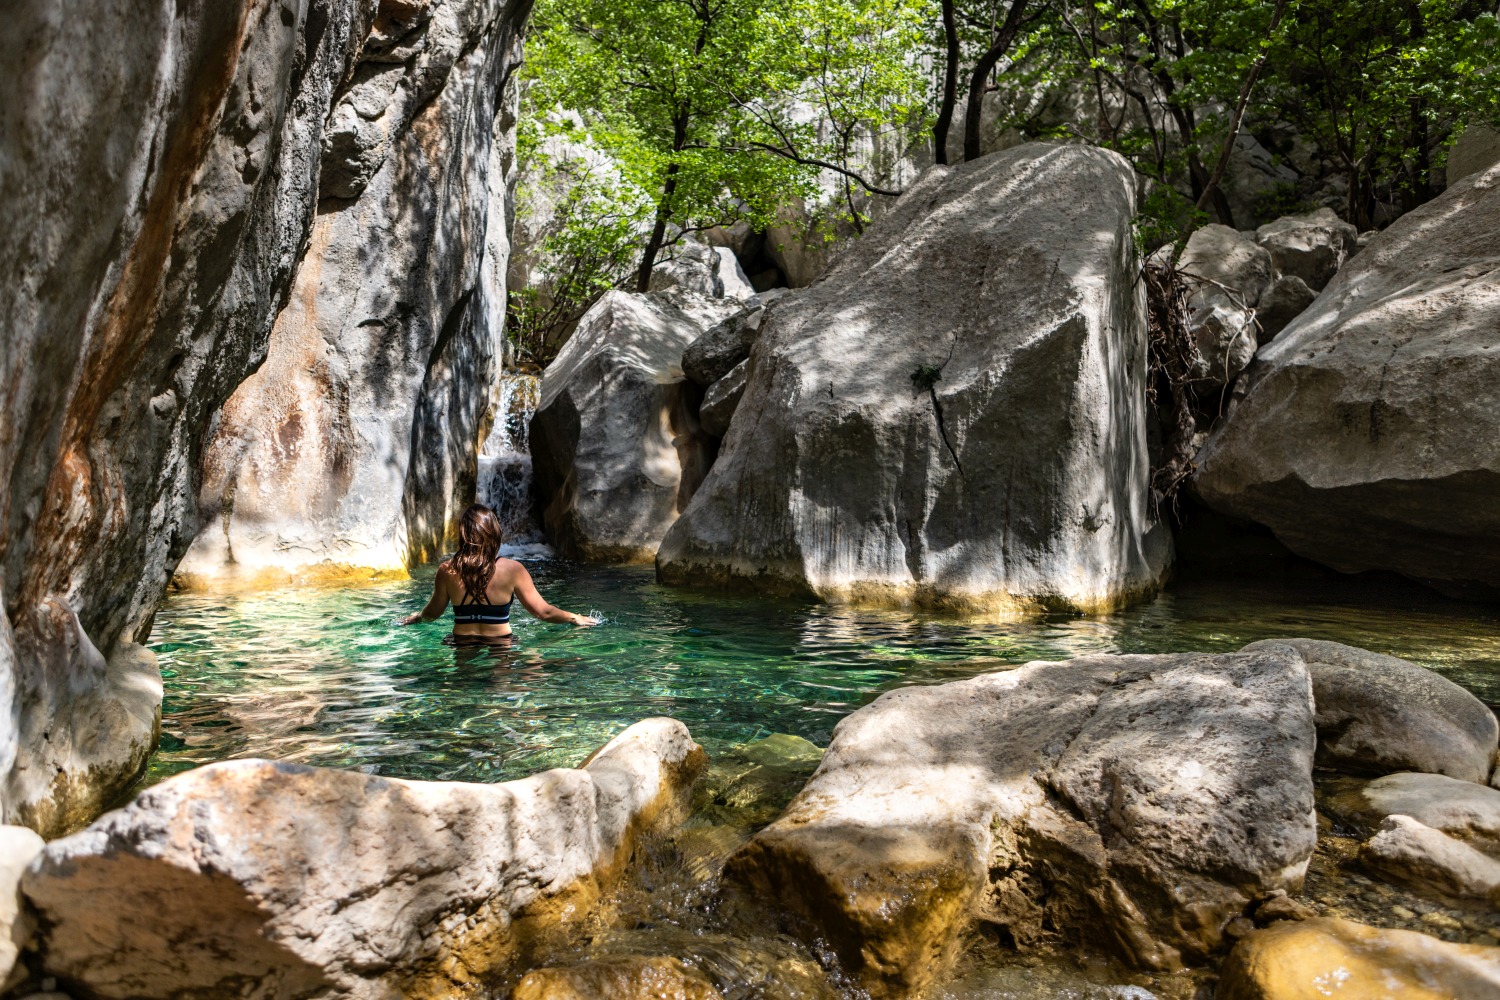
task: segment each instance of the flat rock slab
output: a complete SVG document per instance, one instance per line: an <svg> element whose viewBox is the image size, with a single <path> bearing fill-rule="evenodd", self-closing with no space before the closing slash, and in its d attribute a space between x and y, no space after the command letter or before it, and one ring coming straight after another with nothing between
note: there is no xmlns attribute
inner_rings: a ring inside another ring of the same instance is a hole
<svg viewBox="0 0 1500 1000"><path fill-rule="evenodd" d="M1320 918L1296 922L1282 922L1247 936L1235 948L1221 970L1215 1000L1449 1000L1500 997L1500 948L1452 944L1417 932L1380 929L1340 919Z"/></svg>
<svg viewBox="0 0 1500 1000"><path fill-rule="evenodd" d="M1493 712L1470 692L1438 674L1408 661L1332 642L1304 639L1253 642L1244 651L1290 647L1306 660L1312 678L1319 736L1318 760L1321 764L1356 773L1377 774L1405 771L1430 772L1481 784L1488 779L1500 736L1500 726Z"/></svg>
<svg viewBox="0 0 1500 1000"><path fill-rule="evenodd" d="M1311 773L1315 738L1310 680L1301 658L1284 649L1226 655L1090 656L1063 663L1039 662L950 684L894 690L842 721L818 771L784 814L730 859L724 878L749 904L770 907L789 931L825 941L857 984L877 997L902 996L929 983L953 957L962 933L976 918L988 922L1023 949L1047 942L1058 930L1110 948L1138 966L1164 969L1203 959L1221 945L1224 925L1274 889L1297 889L1316 841Z"/></svg>
<svg viewBox="0 0 1500 1000"><path fill-rule="evenodd" d="M626 729L579 770L559 769L501 785L408 781L256 760L225 762L188 772L150 789L79 834L51 843L25 876L22 888L43 916L46 973L84 984L97 997L419 998L451 995L523 954L530 942L584 918L605 882L625 863L639 831L682 814L705 757L680 722L654 718Z"/></svg>

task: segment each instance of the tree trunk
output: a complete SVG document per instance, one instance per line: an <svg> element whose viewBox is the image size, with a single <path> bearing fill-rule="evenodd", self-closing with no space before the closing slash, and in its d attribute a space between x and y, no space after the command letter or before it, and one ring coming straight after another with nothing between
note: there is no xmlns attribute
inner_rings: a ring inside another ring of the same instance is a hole
<svg viewBox="0 0 1500 1000"><path fill-rule="evenodd" d="M1024 14L1028 5L1028 0L1013 0L1005 19L995 35L991 46L978 61L969 82L968 97L965 119L964 157L965 161L977 159L981 154L982 100L990 73L1009 49L1019 33Z"/></svg>
<svg viewBox="0 0 1500 1000"><path fill-rule="evenodd" d="M934 150L934 163L939 164L948 164L947 148L949 135L956 103L958 70L958 62L960 58L960 48L954 0L942 0L942 14L946 45L946 62L943 95L933 132Z"/></svg>

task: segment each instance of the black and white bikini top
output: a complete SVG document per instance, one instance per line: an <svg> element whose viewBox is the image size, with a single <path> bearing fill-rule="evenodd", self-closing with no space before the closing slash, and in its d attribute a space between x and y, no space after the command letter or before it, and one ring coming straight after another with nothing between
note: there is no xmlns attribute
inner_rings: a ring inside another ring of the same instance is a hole
<svg viewBox="0 0 1500 1000"><path fill-rule="evenodd" d="M510 600L500 605L478 603L453 605L454 620L455 624L507 624L510 619L511 608L514 601L514 593Z"/></svg>

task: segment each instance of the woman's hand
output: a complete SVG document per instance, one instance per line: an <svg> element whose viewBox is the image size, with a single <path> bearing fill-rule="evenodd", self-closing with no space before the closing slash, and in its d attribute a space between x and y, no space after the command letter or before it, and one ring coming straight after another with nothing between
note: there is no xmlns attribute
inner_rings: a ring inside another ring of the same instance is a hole
<svg viewBox="0 0 1500 1000"><path fill-rule="evenodd" d="M421 620L422 616L421 612L417 612L396 620L395 624L398 626L407 626L415 623Z"/></svg>
<svg viewBox="0 0 1500 1000"><path fill-rule="evenodd" d="M580 615L574 614L572 624L576 626L592 626L600 624L600 620L596 618L586 615Z"/></svg>

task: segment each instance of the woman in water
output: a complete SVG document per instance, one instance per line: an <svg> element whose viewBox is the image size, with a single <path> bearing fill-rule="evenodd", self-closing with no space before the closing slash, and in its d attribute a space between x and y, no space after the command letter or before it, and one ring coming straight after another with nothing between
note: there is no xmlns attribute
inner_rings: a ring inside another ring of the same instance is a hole
<svg viewBox="0 0 1500 1000"><path fill-rule="evenodd" d="M517 597L532 616L544 621L588 625L599 624L594 618L560 610L547 603L539 594L526 568L519 561L498 557L503 532L497 517L489 507L474 503L463 513L459 533L459 546L455 555L440 565L429 602L423 610L398 620L399 626L438 619L451 601L454 606L454 637L482 640L511 636L509 621L512 602Z"/></svg>

